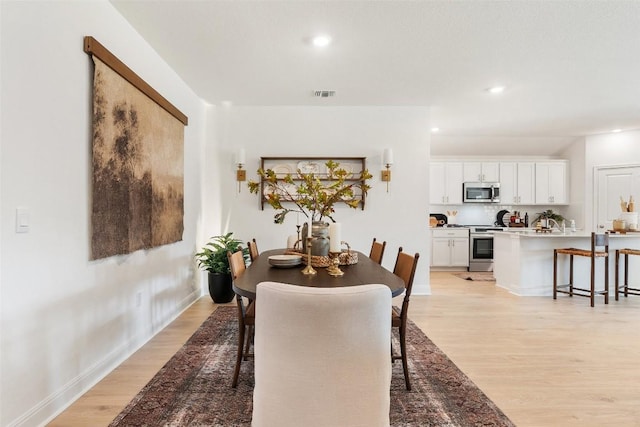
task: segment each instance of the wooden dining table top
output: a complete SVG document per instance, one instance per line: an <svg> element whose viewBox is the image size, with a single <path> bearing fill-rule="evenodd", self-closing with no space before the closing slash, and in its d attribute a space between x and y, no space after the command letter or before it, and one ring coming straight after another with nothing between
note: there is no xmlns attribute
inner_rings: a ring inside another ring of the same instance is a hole
<svg viewBox="0 0 640 427"><path fill-rule="evenodd" d="M340 266L340 269L344 272L344 276L332 276L327 273L327 268L314 267L317 273L313 275L303 275L304 264L290 268L280 268L271 266L268 259L271 255L281 255L285 253L285 249L275 249L261 253L233 283L233 289L236 294L252 299L256 298L256 288L259 282L269 281L285 283L302 286L325 288L356 286L366 284L382 284L389 287L394 297L403 293L405 286L404 281L399 277L372 260L365 254L358 252L358 260L356 264Z"/></svg>

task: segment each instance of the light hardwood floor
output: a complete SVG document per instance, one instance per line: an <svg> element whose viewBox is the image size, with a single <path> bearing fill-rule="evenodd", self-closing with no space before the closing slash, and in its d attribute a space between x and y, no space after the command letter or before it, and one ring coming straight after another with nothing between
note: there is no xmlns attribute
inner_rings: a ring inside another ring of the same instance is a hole
<svg viewBox="0 0 640 427"><path fill-rule="evenodd" d="M549 297L516 297L497 287L491 282L475 282L463 280L445 272L431 272L432 296L412 296L410 318L519 426L640 426L640 367L636 364L640 355L640 297L630 297L617 302L612 298L606 307L600 298L594 308L589 307L589 299L562 296L556 301ZM66 427L107 425L159 369L179 348L216 307L207 296L203 298L48 425Z"/></svg>

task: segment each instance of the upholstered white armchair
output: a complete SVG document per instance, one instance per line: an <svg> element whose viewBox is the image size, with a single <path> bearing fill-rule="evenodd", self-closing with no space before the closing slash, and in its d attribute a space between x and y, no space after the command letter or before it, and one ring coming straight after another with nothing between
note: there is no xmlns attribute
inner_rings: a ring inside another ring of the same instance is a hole
<svg viewBox="0 0 640 427"><path fill-rule="evenodd" d="M360 426L364 427L389 426L391 366L390 343L390 320L391 292L387 286L376 284L335 288L313 288L264 281L257 286L254 353L255 361L255 382L252 426L257 427L299 427L332 426L341 427Z"/></svg>

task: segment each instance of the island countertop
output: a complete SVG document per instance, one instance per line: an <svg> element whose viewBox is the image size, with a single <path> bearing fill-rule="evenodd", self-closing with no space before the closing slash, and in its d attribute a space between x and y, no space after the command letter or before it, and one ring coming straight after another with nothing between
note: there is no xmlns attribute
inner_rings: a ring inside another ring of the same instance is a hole
<svg viewBox="0 0 640 427"><path fill-rule="evenodd" d="M571 231L568 229L564 232L556 230L549 232L537 232L535 228L508 228L498 233L494 233L494 235L500 234L507 235L514 235L522 237L541 238L581 238L586 237L590 238L591 234L591 231L581 230ZM616 238L622 237L625 238L636 238L640 237L640 232L636 231L634 232L618 233L614 232L610 232L610 238Z"/></svg>
<svg viewBox="0 0 640 427"><path fill-rule="evenodd" d="M509 229L494 233L494 275L496 279L496 285L504 288L517 295L524 296L548 296L552 295L553 277L553 253L556 248L572 247L589 249L591 232L583 230L546 233L536 233L534 229ZM609 252L609 284L610 294L614 296L615 250L623 248L640 248L640 232L631 232L624 234L610 233ZM575 284L589 283L589 260L576 257ZM568 275L567 257L559 257L559 283L566 283ZM630 277L640 277L640 263L635 260L629 262ZM603 264L600 260L596 265L596 278L601 288L603 280Z"/></svg>

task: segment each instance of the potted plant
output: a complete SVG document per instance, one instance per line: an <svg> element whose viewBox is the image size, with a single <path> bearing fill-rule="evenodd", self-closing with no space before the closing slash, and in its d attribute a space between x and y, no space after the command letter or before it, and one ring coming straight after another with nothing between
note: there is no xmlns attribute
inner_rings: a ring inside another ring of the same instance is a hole
<svg viewBox="0 0 640 427"><path fill-rule="evenodd" d="M561 214L555 213L550 209L549 209L545 211L537 214L538 215L536 219L531 223L534 224L539 221L542 220L550 219L554 221L560 226L565 219Z"/></svg>
<svg viewBox="0 0 640 427"><path fill-rule="evenodd" d="M241 247L242 241L237 239L233 238L233 232L226 233L228 234L213 237L205 245L200 252L196 253L195 257L199 267L208 272L208 283L210 296L215 303L229 303L234 297L231 274L227 256L227 252L237 252ZM243 254L246 259L248 255L248 248L243 248Z"/></svg>

